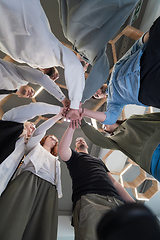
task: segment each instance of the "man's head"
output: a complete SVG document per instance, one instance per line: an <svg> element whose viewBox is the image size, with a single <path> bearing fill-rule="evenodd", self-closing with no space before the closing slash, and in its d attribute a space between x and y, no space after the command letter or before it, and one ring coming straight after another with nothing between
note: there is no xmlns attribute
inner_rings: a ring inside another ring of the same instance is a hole
<svg viewBox="0 0 160 240"><path fill-rule="evenodd" d="M100 99L108 97L107 96L106 90L108 86L106 85L108 84L103 84L101 88L97 90L97 91L93 96L94 99Z"/></svg>
<svg viewBox="0 0 160 240"><path fill-rule="evenodd" d="M54 67L49 68L41 69L43 73L47 75L54 81L55 81L59 78L59 74L58 70Z"/></svg>
<svg viewBox="0 0 160 240"><path fill-rule="evenodd" d="M83 67L84 71L85 72L86 72L89 65L89 63L88 63L81 57L79 53L77 53L77 56Z"/></svg>
<svg viewBox="0 0 160 240"><path fill-rule="evenodd" d="M18 95L18 97L28 98L33 97L33 96L35 93L34 89L28 85L24 85L26 86L21 86L19 90L16 90L18 91L14 94Z"/></svg>
<svg viewBox="0 0 160 240"><path fill-rule="evenodd" d="M75 149L77 152L81 152L88 153L88 146L84 139L85 138L79 137L76 139L75 145Z"/></svg>

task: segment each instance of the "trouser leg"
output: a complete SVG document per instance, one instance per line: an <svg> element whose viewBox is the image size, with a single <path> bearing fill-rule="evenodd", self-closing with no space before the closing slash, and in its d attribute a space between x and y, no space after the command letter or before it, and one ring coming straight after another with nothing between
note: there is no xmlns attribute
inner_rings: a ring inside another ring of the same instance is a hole
<svg viewBox="0 0 160 240"><path fill-rule="evenodd" d="M107 196L103 196L96 194L88 194L81 197L81 198L76 204L73 214L73 220L75 232L75 240L97 240L97 232L96 234L97 225L104 214L105 213L119 205L123 204L121 201L116 199L117 198Z"/></svg>

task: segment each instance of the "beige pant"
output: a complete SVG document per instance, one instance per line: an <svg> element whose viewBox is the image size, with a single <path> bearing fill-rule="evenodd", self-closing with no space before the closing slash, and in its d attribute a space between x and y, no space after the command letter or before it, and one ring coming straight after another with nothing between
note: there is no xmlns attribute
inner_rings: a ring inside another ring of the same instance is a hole
<svg viewBox="0 0 160 240"><path fill-rule="evenodd" d="M114 197L107 196L103 196L96 194L88 194L83 196L82 195L81 199L77 202L75 208L73 212L73 219L75 234L75 240L97 240L96 229L98 224L104 213L124 203Z"/></svg>

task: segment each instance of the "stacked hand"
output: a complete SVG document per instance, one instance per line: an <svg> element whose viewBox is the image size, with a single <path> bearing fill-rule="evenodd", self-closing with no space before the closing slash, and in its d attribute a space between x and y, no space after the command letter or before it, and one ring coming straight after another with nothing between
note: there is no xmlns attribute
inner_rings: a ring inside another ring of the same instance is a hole
<svg viewBox="0 0 160 240"><path fill-rule="evenodd" d="M75 127L78 128L78 124L81 124L81 120L83 116L83 112L81 107L79 109L63 108L61 109L63 109L62 114L63 118L64 116L65 118L70 120L70 128L71 126L74 130ZM81 106L81 104L79 105Z"/></svg>
<svg viewBox="0 0 160 240"><path fill-rule="evenodd" d="M69 108L70 106L70 101L65 97L62 101L62 103L65 108Z"/></svg>

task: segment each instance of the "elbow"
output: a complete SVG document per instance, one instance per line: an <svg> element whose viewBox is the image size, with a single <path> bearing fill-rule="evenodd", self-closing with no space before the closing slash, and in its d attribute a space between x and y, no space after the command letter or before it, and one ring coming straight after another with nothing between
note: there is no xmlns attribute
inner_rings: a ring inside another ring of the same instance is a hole
<svg viewBox="0 0 160 240"><path fill-rule="evenodd" d="M103 115L101 123L102 121L102 123L105 122L107 117L105 113L103 111Z"/></svg>

